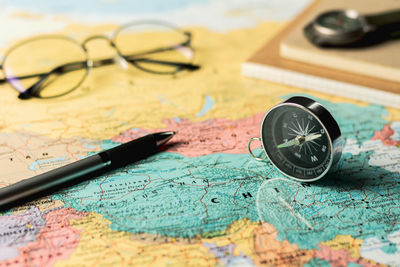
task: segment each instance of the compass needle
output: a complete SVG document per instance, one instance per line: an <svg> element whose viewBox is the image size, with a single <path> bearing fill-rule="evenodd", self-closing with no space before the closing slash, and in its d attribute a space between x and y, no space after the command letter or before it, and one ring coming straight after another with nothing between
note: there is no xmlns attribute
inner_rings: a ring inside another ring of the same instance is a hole
<svg viewBox="0 0 400 267"><path fill-rule="evenodd" d="M276 147L278 148L280 148L289 147L295 145L295 142L296 138L293 139L288 141L280 144Z"/></svg>
<svg viewBox="0 0 400 267"><path fill-rule="evenodd" d="M313 134L306 136L305 139L306 142L311 141L315 139L317 139L321 137L323 135L321 134Z"/></svg>

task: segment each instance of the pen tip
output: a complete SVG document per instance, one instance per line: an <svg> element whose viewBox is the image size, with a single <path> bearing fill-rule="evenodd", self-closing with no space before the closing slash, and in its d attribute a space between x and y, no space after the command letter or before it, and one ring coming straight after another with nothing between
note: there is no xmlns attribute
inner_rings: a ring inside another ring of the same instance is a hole
<svg viewBox="0 0 400 267"><path fill-rule="evenodd" d="M156 133L155 136L157 146L160 146L164 144L170 140L176 133L175 131L168 131L164 132Z"/></svg>

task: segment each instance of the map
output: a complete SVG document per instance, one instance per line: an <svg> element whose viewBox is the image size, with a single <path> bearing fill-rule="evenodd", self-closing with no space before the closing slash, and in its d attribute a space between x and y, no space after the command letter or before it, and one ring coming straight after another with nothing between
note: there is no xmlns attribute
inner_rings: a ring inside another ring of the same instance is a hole
<svg viewBox="0 0 400 267"><path fill-rule="evenodd" d="M98 34L108 34L124 23L139 19L163 19L192 32L196 64L202 65L200 70L171 77L153 75L134 69L124 72L117 64L94 69L79 88L67 96L48 100L34 99L23 101L17 98L18 93L8 84L1 84L0 111L0 188L64 165L147 134L160 131L173 130L178 132L171 141L172 145L165 151L141 161L7 211L0 214L0 266L308 266L400 266L400 110L245 77L240 74L241 65L259 48L282 29L288 21L310 3L305 0L234 1L222 0L125 1L119 0L55 1L1 0L0 5L0 55L21 39L40 34L61 34L79 40ZM343 155L333 171L320 181L304 184L285 178L269 161L256 161L248 154L247 145L250 138L259 136L262 119L268 109L295 95L307 96L321 103L333 114L341 129L344 140ZM52 47L43 45L43 52L50 51Z"/></svg>

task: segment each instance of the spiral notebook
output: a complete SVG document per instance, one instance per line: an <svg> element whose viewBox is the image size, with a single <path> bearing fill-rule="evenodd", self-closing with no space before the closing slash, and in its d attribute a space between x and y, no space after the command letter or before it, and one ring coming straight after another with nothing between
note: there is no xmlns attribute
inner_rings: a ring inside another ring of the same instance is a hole
<svg viewBox="0 0 400 267"><path fill-rule="evenodd" d="M356 53L358 58L363 52L367 61L371 56L372 50L381 49L380 53L387 53L387 57L379 57L379 60L386 58L390 63L388 69L393 72L382 73L385 69L379 71L368 71L368 65L356 58L345 58L343 59L360 66L356 69L358 73L343 69L343 62L342 51L326 50L317 48L309 44L302 33L303 26L313 19L317 14L325 10L361 7L359 11L365 14L374 13L384 7L392 7L393 3L400 6L397 0L353 0L349 1L339 0L316 0L276 36L257 52L247 61L242 64L242 75L267 80L288 85L341 96L392 107L400 108L400 39L377 47L372 47ZM385 62L376 63L374 58L370 63L379 67L383 66ZM367 70L360 73L360 67ZM310 58L317 59L310 62ZM373 6L380 5L379 9ZM365 1L369 2L368 6ZM320 61L322 64L317 65Z"/></svg>

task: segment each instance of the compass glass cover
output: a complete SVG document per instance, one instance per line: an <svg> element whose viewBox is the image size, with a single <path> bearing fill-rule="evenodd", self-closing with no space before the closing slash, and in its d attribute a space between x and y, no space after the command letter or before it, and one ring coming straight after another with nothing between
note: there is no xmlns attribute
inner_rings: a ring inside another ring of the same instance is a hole
<svg viewBox="0 0 400 267"><path fill-rule="evenodd" d="M302 180L312 180L317 178L324 174L329 169L331 162L331 143L330 138L326 131L314 114L304 109L291 105L281 105L271 110L267 115L264 120L262 128L262 138L264 147L269 159L280 171L289 176Z"/></svg>
<svg viewBox="0 0 400 267"><path fill-rule="evenodd" d="M361 23L359 19L355 14L353 17L351 12L339 11L334 11L326 13L325 13L318 17L316 22L321 26L325 27L331 30L341 32L349 32L358 30L362 28L362 27Z"/></svg>

